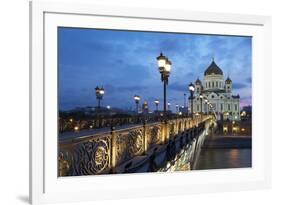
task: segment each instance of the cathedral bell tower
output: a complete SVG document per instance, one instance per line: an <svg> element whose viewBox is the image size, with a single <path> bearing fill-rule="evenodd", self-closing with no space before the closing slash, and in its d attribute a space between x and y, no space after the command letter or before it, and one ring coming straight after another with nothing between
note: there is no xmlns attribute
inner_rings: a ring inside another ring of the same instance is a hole
<svg viewBox="0 0 281 205"><path fill-rule="evenodd" d="M202 91L202 84L200 80L199 79L198 77L197 80L195 82L195 92L196 94L200 94Z"/></svg>
<svg viewBox="0 0 281 205"><path fill-rule="evenodd" d="M228 76L227 79L225 81L225 91L228 93L232 93L232 81Z"/></svg>

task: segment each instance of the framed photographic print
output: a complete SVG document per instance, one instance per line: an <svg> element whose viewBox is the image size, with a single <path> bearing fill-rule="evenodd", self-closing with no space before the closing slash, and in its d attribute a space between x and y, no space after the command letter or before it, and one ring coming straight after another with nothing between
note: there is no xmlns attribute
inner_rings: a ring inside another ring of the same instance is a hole
<svg viewBox="0 0 281 205"><path fill-rule="evenodd" d="M167 10L108 7L93 5L63 3L31 2L30 7L31 30L30 73L31 78L30 155L30 199L33 204L132 197L154 196L211 192L225 190L231 191L270 187L271 169L270 155L271 141L269 120L271 113L265 106L271 98L270 77L271 71L270 50L271 40L270 31L271 17Z"/></svg>

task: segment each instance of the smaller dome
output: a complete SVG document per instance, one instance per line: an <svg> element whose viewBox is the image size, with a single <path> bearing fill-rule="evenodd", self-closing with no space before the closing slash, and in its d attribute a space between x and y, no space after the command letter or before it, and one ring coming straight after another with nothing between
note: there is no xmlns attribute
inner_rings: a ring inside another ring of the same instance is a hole
<svg viewBox="0 0 281 205"><path fill-rule="evenodd" d="M201 85L201 82L198 77L197 80L195 82L196 85Z"/></svg>
<svg viewBox="0 0 281 205"><path fill-rule="evenodd" d="M228 84L232 83L232 81L228 76L227 79L226 78L225 83L229 83Z"/></svg>

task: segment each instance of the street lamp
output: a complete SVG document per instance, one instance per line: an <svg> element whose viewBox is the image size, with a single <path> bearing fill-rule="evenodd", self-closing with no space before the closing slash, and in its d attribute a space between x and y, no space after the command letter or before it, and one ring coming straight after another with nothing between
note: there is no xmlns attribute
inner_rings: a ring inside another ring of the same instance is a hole
<svg viewBox="0 0 281 205"><path fill-rule="evenodd" d="M168 107L168 112L170 109L171 103L169 102L167 103Z"/></svg>
<svg viewBox="0 0 281 205"><path fill-rule="evenodd" d="M199 96L200 100L201 108L201 113L203 113L202 106L202 104L203 96L201 92Z"/></svg>
<svg viewBox="0 0 281 205"><path fill-rule="evenodd" d="M206 114L208 114L208 99L205 99L206 109Z"/></svg>
<svg viewBox="0 0 281 205"><path fill-rule="evenodd" d="M99 88L98 85L95 89L96 95L96 97L98 101L98 108L100 108L100 102L102 99L105 92L103 87Z"/></svg>
<svg viewBox="0 0 281 205"><path fill-rule="evenodd" d="M172 64L170 60L161 53L160 54L157 58L156 57L158 64L158 68L161 75L161 81L163 82L164 86L164 100L163 104L164 110L164 117L166 114L166 87L168 83L168 78L170 74L171 70L171 66Z"/></svg>
<svg viewBox="0 0 281 205"><path fill-rule="evenodd" d="M179 113L179 106L180 105L176 104L176 113Z"/></svg>
<svg viewBox="0 0 281 205"><path fill-rule="evenodd" d="M190 92L191 106L191 114L193 117L193 96L195 88L193 83L190 83L188 87L188 88Z"/></svg>
<svg viewBox="0 0 281 205"><path fill-rule="evenodd" d="M138 107L140 99L141 99L140 96L136 95L135 94L134 98L136 105L136 112L138 113L139 108Z"/></svg>
<svg viewBox="0 0 281 205"><path fill-rule="evenodd" d="M158 111L158 107L159 101L157 98L155 101L154 99L154 102L156 106L156 111Z"/></svg>

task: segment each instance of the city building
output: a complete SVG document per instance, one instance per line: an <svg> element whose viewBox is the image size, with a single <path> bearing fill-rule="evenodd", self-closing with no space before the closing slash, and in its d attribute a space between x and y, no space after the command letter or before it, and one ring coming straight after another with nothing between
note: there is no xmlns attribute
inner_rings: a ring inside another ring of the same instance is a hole
<svg viewBox="0 0 281 205"><path fill-rule="evenodd" d="M205 71L204 74L203 82L198 78L195 82L195 87L193 99L193 112L198 113L202 112L204 113L208 113L211 111L209 107L206 102L209 101L215 114L216 114L218 120L225 120L240 121L240 98L239 94L237 95L233 95L232 90L232 81L229 76L225 79L222 71L213 59L211 63ZM191 97L189 97L189 104L191 107L191 101ZM200 99L200 93L204 97Z"/></svg>
<svg viewBox="0 0 281 205"><path fill-rule="evenodd" d="M144 114L148 114L149 113L148 102L146 101L145 100L142 106L142 113Z"/></svg>

